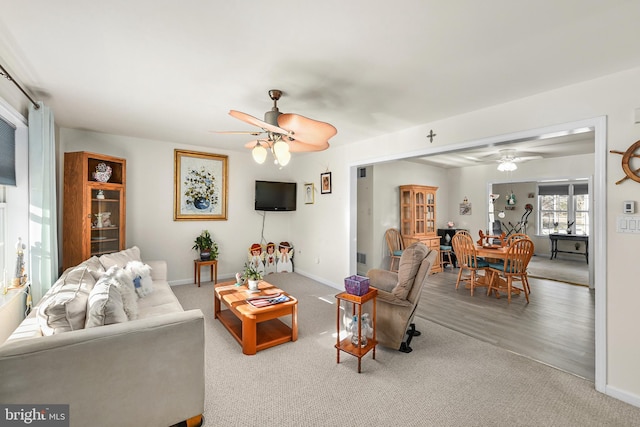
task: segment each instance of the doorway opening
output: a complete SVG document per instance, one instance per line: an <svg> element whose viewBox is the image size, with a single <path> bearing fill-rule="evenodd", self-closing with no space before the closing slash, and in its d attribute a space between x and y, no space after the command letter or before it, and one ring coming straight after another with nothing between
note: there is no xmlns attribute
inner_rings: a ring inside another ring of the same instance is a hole
<svg viewBox="0 0 640 427"><path fill-rule="evenodd" d="M427 149L420 153L411 153L412 157L456 152L488 146L494 147L503 144L516 144L558 132L570 133L577 129L588 128L593 130L595 149L594 153L593 196L593 231L592 235L594 240L593 250L589 257L595 260L606 260L606 212L604 208L606 199L606 117L599 117L591 119L482 139L459 144ZM606 382L606 262L592 262L589 267L592 271L595 293L595 389L604 393ZM356 257L358 245L357 232L357 202L352 198L350 213L350 271L357 272L357 264ZM350 188L353 193L357 193L356 175L359 168L403 159L401 155L394 154L384 158L379 158L366 163L362 162L350 165L352 170ZM382 218L374 217L373 225L387 227ZM377 251L382 253L382 248L377 246ZM382 234L376 232L374 237Z"/></svg>

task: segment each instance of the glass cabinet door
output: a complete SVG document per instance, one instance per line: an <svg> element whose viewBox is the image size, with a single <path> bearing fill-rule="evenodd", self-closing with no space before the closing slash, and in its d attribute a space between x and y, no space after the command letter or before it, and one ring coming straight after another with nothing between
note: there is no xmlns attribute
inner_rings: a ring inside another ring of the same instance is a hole
<svg viewBox="0 0 640 427"><path fill-rule="evenodd" d="M90 212L91 222L90 240L91 248L90 252L92 256L99 256L103 254L115 252L119 251L121 246L121 218L122 190L118 189L107 189L91 188L91 214Z"/></svg>

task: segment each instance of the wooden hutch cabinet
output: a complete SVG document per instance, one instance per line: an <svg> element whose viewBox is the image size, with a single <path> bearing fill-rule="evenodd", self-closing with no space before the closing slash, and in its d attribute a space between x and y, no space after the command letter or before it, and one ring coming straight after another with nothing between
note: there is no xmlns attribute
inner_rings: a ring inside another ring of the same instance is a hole
<svg viewBox="0 0 640 427"><path fill-rule="evenodd" d="M86 152L69 152L64 155L64 195L63 218L63 269L76 265L93 256L116 252L125 249L126 211L126 159Z"/></svg>
<svg viewBox="0 0 640 427"><path fill-rule="evenodd" d="M440 258L440 238L437 234L436 219L436 192L439 187L416 185L404 185L399 187L400 205L400 230L405 246L406 247L417 241L421 241L433 250L437 251L437 260L431 268L432 273L441 271L439 260Z"/></svg>

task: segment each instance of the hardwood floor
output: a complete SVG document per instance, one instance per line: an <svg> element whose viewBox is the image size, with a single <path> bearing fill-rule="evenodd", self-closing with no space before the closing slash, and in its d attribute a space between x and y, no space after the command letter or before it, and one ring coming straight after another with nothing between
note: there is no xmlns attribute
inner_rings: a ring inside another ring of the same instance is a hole
<svg viewBox="0 0 640 427"><path fill-rule="evenodd" d="M461 286L456 292L455 283L459 269L446 268L444 272L433 274L423 289L416 315L463 333L592 381L595 380L595 292L586 287L530 277L531 292L529 305L522 295L514 295L510 306L505 295L498 299L493 296L486 296L486 288L477 288L472 298L469 290Z"/></svg>

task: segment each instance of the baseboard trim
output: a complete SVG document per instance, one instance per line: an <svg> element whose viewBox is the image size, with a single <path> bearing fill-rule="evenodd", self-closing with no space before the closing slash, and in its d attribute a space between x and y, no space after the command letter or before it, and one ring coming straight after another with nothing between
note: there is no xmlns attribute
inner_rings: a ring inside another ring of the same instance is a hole
<svg viewBox="0 0 640 427"><path fill-rule="evenodd" d="M328 281L325 279L311 274L301 270L294 270L294 272L299 274L303 276L321 283L336 289L340 290L344 290L343 286L341 285L336 285L335 283Z"/></svg>
<svg viewBox="0 0 640 427"><path fill-rule="evenodd" d="M627 403L636 407L640 407L640 396L624 391L612 386L608 385L605 388L605 394L609 396Z"/></svg>

